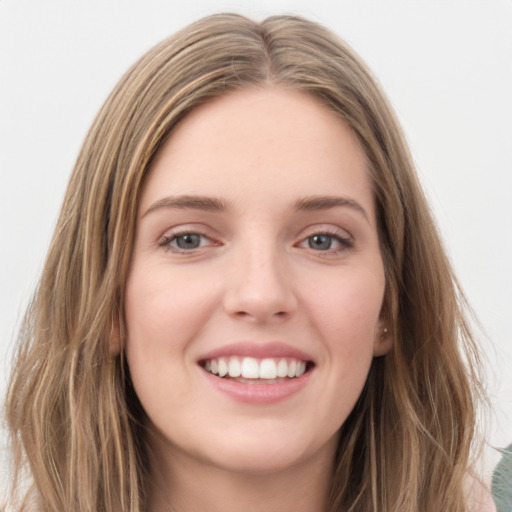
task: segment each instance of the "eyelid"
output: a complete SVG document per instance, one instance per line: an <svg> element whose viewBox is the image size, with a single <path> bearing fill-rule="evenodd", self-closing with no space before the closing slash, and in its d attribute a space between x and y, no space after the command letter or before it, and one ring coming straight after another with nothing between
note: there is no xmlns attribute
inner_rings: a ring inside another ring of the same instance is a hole
<svg viewBox="0 0 512 512"><path fill-rule="evenodd" d="M335 225L329 224L314 224L302 229L298 238L304 239L317 234L323 234L328 235L346 240L354 241L354 237L348 230Z"/></svg>
<svg viewBox="0 0 512 512"><path fill-rule="evenodd" d="M347 230L337 226L321 224L316 224L304 228L297 237L297 242L293 243L295 247L307 249L311 252L317 255L326 257L349 250L354 247L354 238ZM222 245L222 242L216 237L210 233L211 229L205 228L201 225L189 224L176 226L168 229L157 239L157 246L167 251L178 254L187 255L193 255L200 251L213 247ZM321 235L332 237L337 243L338 247L321 250L315 250L314 248L305 246L309 238L316 235ZM170 244L182 235L197 235L201 237L202 241L199 247L185 248L180 248Z"/></svg>
<svg viewBox="0 0 512 512"><path fill-rule="evenodd" d="M179 226L166 230L165 233L158 238L157 245L167 251L178 254L185 254L190 255L195 253L210 246L217 246L221 244L212 235L207 234L207 230L192 225L186 226ZM184 235L197 235L209 242L205 244L201 244L198 248L184 249L171 245L171 242Z"/></svg>
<svg viewBox="0 0 512 512"><path fill-rule="evenodd" d="M316 255L323 257L327 257L347 251L353 248L355 241L352 235L346 230L342 228L330 225L315 225L309 227L302 231L299 240L294 246L307 249ZM319 235L331 237L337 241L340 247L325 249L327 250L315 250L309 247L304 246L310 238Z"/></svg>

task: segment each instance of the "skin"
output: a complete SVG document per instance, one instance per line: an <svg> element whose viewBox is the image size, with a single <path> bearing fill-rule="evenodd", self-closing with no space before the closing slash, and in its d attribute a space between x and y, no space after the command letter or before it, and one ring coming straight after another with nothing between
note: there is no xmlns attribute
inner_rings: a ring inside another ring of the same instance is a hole
<svg viewBox="0 0 512 512"><path fill-rule="evenodd" d="M135 242L126 290L127 357L135 389L148 417L148 440L153 452L151 470L153 485L150 503L151 511L178 510L316 511L323 509L338 431L361 393L373 357L384 355L390 348L391 336L382 334L386 323L380 314L386 284L378 240L373 197L363 151L354 136L333 112L306 94L270 88L237 91L197 108L180 123L157 156L142 192ZM275 341L305 352L314 363L301 390L273 403L240 402L218 390L199 363L204 354L231 344L250 342L259 346ZM172 206L172 200L186 195L214 198L225 207L214 211L202 207ZM345 198L335 206L310 200L322 196ZM310 209L297 209L297 203L309 198ZM186 233L201 235L195 238L182 238Z"/></svg>

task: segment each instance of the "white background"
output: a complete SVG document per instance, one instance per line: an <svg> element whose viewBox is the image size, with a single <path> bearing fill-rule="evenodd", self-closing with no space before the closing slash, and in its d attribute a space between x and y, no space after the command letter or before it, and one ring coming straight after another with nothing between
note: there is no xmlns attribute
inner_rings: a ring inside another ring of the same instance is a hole
<svg viewBox="0 0 512 512"><path fill-rule="evenodd" d="M411 0L265 1L149 0L0 0L0 394L5 390L16 325L37 280L72 166L87 130L104 99L125 70L149 47L197 18L213 12L234 11L259 19L272 14L285 12L303 15L326 25L350 43L369 64L387 92L401 120L456 271L487 335L481 340L488 359L488 381L495 417L488 436L491 445L504 447L512 441L512 0Z"/></svg>

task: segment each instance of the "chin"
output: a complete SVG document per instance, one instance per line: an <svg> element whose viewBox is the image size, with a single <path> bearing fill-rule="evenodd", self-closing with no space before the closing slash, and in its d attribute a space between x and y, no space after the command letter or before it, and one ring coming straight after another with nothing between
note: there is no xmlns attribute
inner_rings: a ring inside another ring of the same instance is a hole
<svg viewBox="0 0 512 512"><path fill-rule="evenodd" d="M303 464L315 458L320 458L324 461L333 459L337 444L338 434L332 436L322 443L317 438L314 442L306 436L281 435L276 437L276 431L268 433L255 432L255 437L251 438L247 436L243 439L234 440L228 436L224 436L221 442L215 444L215 451L210 454L210 463L222 470L243 474L254 475L266 475L279 473L298 468Z"/></svg>
<svg viewBox="0 0 512 512"><path fill-rule="evenodd" d="M294 453L288 453L282 450L278 452L271 450L257 450L251 451L247 450L243 451L240 450L233 454L228 454L220 460L216 457L217 460L212 461L214 466L225 471L232 473L263 476L281 473L301 465L307 458L304 453L299 456Z"/></svg>

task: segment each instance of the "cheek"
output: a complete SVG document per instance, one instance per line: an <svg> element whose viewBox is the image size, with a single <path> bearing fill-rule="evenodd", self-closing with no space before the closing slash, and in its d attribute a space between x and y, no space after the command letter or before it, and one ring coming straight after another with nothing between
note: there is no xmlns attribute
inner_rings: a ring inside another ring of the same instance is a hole
<svg viewBox="0 0 512 512"><path fill-rule="evenodd" d="M342 285L331 282L324 293L314 303L315 313L310 315L316 323L315 328L322 338L326 352L324 363L328 369L326 373L324 410L331 410L333 430L337 430L349 415L361 393L366 381L374 355L375 340L378 335L380 313L384 291L384 279L378 274L360 275L355 274L350 278L345 277Z"/></svg>
<svg viewBox="0 0 512 512"><path fill-rule="evenodd" d="M346 338L361 336L365 333L373 335L378 325L384 294L385 285L384 272L377 269L373 272L354 271L345 273L340 276L327 276L322 280L315 279L315 286L310 288L310 293L309 307L314 310L312 317L318 319L319 328L325 329L333 334Z"/></svg>
<svg viewBox="0 0 512 512"><path fill-rule="evenodd" d="M141 266L130 273L126 288L125 303L125 314L127 330L126 355L133 384L143 406L150 417L160 417L162 410L178 406L190 390L191 380L188 374L188 367L182 363L187 357L187 348L201 330L210 312L209 307L213 301L206 298L205 290L197 282L192 286L189 280L169 272L168 268ZM172 376L173 392L162 395L162 390L169 389L170 376Z"/></svg>
<svg viewBox="0 0 512 512"><path fill-rule="evenodd" d="M345 273L342 280L331 277L322 283L317 280L309 304L309 317L322 340L329 356L329 363L336 367L332 374L335 379L364 381L374 353L375 342L378 338L380 326L380 317L385 285L384 272L378 267L374 272L361 272Z"/></svg>
<svg viewBox="0 0 512 512"><path fill-rule="evenodd" d="M147 349L154 345L163 345L169 349L185 343L202 324L202 319L208 314L211 303L207 296L205 287L181 278L177 273L173 273L148 269L142 269L131 274L127 283L125 310L128 332L128 345L134 345L139 343L143 340Z"/></svg>

